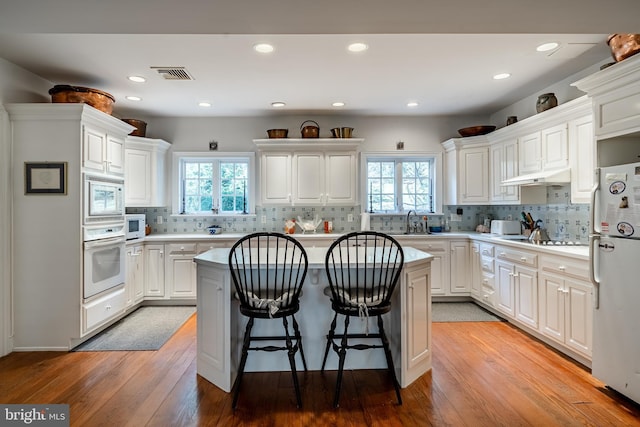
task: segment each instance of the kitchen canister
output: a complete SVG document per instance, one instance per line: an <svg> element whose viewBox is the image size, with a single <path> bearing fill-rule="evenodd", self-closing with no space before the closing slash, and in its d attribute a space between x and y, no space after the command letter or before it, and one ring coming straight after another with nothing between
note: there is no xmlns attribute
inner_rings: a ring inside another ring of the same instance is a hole
<svg viewBox="0 0 640 427"><path fill-rule="evenodd" d="M537 114L547 110L557 106L558 105L558 101L554 93L547 93L539 96L536 104L536 108Z"/></svg>

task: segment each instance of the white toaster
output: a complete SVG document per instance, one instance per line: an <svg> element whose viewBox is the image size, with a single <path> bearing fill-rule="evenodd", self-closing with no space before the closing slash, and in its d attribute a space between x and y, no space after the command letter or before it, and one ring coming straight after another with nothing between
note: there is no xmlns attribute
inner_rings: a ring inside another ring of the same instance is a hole
<svg viewBox="0 0 640 427"><path fill-rule="evenodd" d="M515 235L521 234L521 222L514 220L492 220L490 230L491 234L504 235Z"/></svg>

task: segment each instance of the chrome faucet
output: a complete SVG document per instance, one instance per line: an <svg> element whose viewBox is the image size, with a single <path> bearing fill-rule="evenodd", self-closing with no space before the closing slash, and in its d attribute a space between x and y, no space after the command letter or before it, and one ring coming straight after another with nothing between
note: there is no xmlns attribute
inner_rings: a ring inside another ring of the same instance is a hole
<svg viewBox="0 0 640 427"><path fill-rule="evenodd" d="M411 232L410 220L410 216L412 212L415 214L415 211L413 210L409 210L407 214L406 221L406 229L405 234L410 234Z"/></svg>

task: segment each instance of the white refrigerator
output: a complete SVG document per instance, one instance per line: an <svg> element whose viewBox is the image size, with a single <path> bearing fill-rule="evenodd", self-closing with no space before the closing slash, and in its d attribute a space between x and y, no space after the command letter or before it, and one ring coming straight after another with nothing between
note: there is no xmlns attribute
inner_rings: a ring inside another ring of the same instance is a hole
<svg viewBox="0 0 640 427"><path fill-rule="evenodd" d="M640 162L597 169L598 182L592 196L592 234L590 240L591 277L594 287L594 301L592 375L611 388L640 404Z"/></svg>

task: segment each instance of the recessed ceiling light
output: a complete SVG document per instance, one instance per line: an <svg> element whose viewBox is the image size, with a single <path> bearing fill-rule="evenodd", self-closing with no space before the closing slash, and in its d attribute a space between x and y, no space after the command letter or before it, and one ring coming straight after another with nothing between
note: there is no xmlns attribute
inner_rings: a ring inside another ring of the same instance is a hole
<svg viewBox="0 0 640 427"><path fill-rule="evenodd" d="M126 99L132 101L141 101L142 99L141 97L135 96L126 96Z"/></svg>
<svg viewBox="0 0 640 427"><path fill-rule="evenodd" d="M356 42L349 45L348 46L348 50L352 52L360 52L365 51L368 49L368 45L364 43L360 42Z"/></svg>
<svg viewBox="0 0 640 427"><path fill-rule="evenodd" d="M142 83L146 81L146 80L144 77L140 76L131 75L133 76L128 76L128 79L133 82Z"/></svg>
<svg viewBox="0 0 640 427"><path fill-rule="evenodd" d="M552 50L557 48L560 45L556 42L548 42L550 43L545 43L538 46L536 49L539 52L544 52Z"/></svg>
<svg viewBox="0 0 640 427"><path fill-rule="evenodd" d="M204 102L199 102L198 106L199 105L201 107L211 107L212 104L210 102L202 101Z"/></svg>
<svg viewBox="0 0 640 427"><path fill-rule="evenodd" d="M271 106L275 108L280 108L285 106L286 104L283 102L273 102L272 101Z"/></svg>
<svg viewBox="0 0 640 427"><path fill-rule="evenodd" d="M419 105L418 102L412 101L407 103L407 107L417 107Z"/></svg>
<svg viewBox="0 0 640 427"><path fill-rule="evenodd" d="M500 73L493 76L493 79L498 80L500 80L505 79L510 77L512 75L509 73Z"/></svg>
<svg viewBox="0 0 640 427"><path fill-rule="evenodd" d="M342 107L346 104L343 102L333 102L332 105L334 107Z"/></svg>
<svg viewBox="0 0 640 427"><path fill-rule="evenodd" d="M270 53L274 51L274 46L270 44L266 43L261 43L254 45L253 49L257 52L262 53Z"/></svg>

